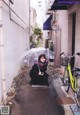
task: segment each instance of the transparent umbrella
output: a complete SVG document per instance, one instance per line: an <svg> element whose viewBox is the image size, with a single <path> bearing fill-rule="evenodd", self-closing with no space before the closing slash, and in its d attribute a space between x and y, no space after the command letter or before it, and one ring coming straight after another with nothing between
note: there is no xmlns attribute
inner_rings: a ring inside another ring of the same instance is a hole
<svg viewBox="0 0 80 115"><path fill-rule="evenodd" d="M54 52L50 51L50 50L43 47L38 47L40 48L33 48L25 52L24 53L24 54L20 56L16 62L15 64L14 62L13 70L11 74L13 76L15 76L17 72L17 70L18 70L22 67L28 66L26 67L32 67L32 65L36 62L34 61L38 61L38 59L39 55L44 54L46 55L47 60L52 59L54 60ZM49 70L51 70L50 68ZM51 74L51 71L50 72ZM49 72L48 71L48 73L49 73Z"/></svg>
<svg viewBox="0 0 80 115"><path fill-rule="evenodd" d="M39 55L44 54L45 54L47 59L53 58L54 60L54 52L53 52L48 49L41 47L37 48L33 48L25 53L25 54L21 62L21 65L26 65L31 66L36 62L34 61L38 61L38 59Z"/></svg>

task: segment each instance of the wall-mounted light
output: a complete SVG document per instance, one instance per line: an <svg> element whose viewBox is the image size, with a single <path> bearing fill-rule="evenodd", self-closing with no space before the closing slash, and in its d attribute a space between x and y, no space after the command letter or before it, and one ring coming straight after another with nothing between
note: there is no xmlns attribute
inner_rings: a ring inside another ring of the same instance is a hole
<svg viewBox="0 0 80 115"><path fill-rule="evenodd" d="M14 4L14 0L9 0L11 4Z"/></svg>

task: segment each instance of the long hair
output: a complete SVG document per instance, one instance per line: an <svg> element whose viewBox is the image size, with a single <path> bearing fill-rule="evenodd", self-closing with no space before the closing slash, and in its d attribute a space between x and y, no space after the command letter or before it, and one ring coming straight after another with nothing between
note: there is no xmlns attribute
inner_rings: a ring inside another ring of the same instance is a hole
<svg viewBox="0 0 80 115"><path fill-rule="evenodd" d="M45 54L41 54L38 59L38 62L42 62L40 60L43 56L45 59L46 62L46 58ZM45 62L44 61L44 63L45 63Z"/></svg>
<svg viewBox="0 0 80 115"><path fill-rule="evenodd" d="M45 54L43 54L39 56L38 61L39 66L42 68L46 67L48 64L48 62L46 58ZM43 56L45 58L45 62L41 62L40 60Z"/></svg>

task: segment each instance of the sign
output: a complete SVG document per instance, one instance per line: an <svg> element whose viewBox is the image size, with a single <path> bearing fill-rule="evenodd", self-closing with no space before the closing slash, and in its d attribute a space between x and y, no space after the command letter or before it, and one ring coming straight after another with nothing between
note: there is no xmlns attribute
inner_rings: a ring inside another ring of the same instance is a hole
<svg viewBox="0 0 80 115"><path fill-rule="evenodd" d="M0 115L9 115L10 113L10 107L8 106L1 106L0 109Z"/></svg>

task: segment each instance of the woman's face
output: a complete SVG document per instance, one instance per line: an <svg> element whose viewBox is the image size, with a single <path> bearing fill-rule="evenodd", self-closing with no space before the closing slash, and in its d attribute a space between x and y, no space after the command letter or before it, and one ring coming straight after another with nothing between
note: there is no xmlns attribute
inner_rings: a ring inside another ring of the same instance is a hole
<svg viewBox="0 0 80 115"><path fill-rule="evenodd" d="M47 60L43 57L41 57L40 60L41 62L45 62Z"/></svg>

